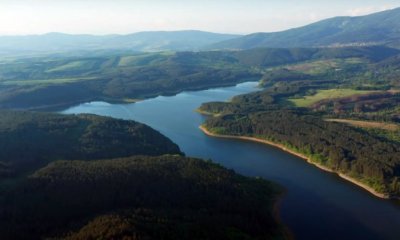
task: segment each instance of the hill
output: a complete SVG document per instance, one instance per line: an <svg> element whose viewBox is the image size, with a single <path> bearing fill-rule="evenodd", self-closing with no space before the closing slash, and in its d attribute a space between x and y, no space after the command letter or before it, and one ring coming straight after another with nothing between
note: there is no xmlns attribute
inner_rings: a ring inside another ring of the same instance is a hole
<svg viewBox="0 0 400 240"><path fill-rule="evenodd" d="M239 35L222 34L198 31L157 31L153 32L141 32L125 35L106 35L102 36L88 35L75 35L59 33L50 33L42 35L12 36L0 36L0 52L11 54L15 54L42 53L63 52L85 50L83 51L94 50L106 50L127 49L137 51L178 51L197 50L207 45L237 37Z"/></svg>
<svg viewBox="0 0 400 240"><path fill-rule="evenodd" d="M179 148L167 138L156 131L145 125L132 121L126 121L92 115L86 115L68 116L56 114L12 111L0 111L0 178L15 176L19 173L28 171L56 160L74 160L78 159L87 160L121 157L136 155L144 155L181 154Z"/></svg>
<svg viewBox="0 0 400 240"><path fill-rule="evenodd" d="M52 163L46 167L37 171L22 184L0 199L0 235L2 239L45 239L49 238L66 239L273 239L282 239L282 227L274 220L272 208L281 190L278 186L263 180L243 177L210 162L178 156L167 156L151 157L139 156L130 158L95 161L60 161Z"/></svg>
<svg viewBox="0 0 400 240"><path fill-rule="evenodd" d="M296 47L315 47L338 46L354 46L379 45L400 46L400 32L397 30L400 29L400 8L395 9L358 17L337 17L321 21L302 27L279 32L267 33L256 33L210 45L207 49L245 49L265 47L291 48Z"/></svg>
<svg viewBox="0 0 400 240"><path fill-rule="evenodd" d="M33 58L12 59L0 61L0 108L36 109L40 108L63 107L90 101L124 102L133 99L141 99L161 95L175 94L185 90L193 90L232 85L240 82L260 80L266 68L282 65L297 63L306 61L342 58L361 58L367 62L375 62L393 58L400 52L396 49L378 46L364 47L332 48L256 49L241 51L225 51L161 53L94 53L87 55L72 56L64 55Z"/></svg>

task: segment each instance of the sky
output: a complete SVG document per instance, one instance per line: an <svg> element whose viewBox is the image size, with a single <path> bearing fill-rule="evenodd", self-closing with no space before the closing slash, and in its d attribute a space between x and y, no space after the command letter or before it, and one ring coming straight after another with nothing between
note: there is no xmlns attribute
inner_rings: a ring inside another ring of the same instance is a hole
<svg viewBox="0 0 400 240"><path fill-rule="evenodd" d="M167 31L178 30L199 30L224 33L246 34L257 32L273 32L301 26L320 20L337 16L357 16L394 8L400 6L400 0L0 0L0 35L15 35L42 34L50 32L60 32L74 34L93 34L97 35L112 34L125 34L143 31L163 30Z"/></svg>

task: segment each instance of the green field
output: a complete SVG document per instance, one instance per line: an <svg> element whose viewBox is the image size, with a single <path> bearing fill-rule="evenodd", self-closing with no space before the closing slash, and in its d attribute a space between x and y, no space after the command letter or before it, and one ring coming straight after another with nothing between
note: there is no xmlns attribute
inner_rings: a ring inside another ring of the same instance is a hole
<svg viewBox="0 0 400 240"><path fill-rule="evenodd" d="M16 80L0 81L0 85L15 85L19 86L38 85L50 85L61 84L70 83L88 80L99 79L96 77L78 77L74 78L65 78L45 79L25 80Z"/></svg>
<svg viewBox="0 0 400 240"><path fill-rule="evenodd" d="M303 73L313 75L324 73L330 70L334 69L338 71L339 71L346 66L351 65L362 64L366 64L367 60L359 58L348 58L346 59L328 59L312 61L307 62L298 64L289 65L285 67L286 69Z"/></svg>
<svg viewBox="0 0 400 240"><path fill-rule="evenodd" d="M175 54L172 52L161 52L159 53L149 53L137 54L128 56L124 56L120 58L118 65L120 67L135 66L139 66L155 64L159 62L165 61L168 57L172 56Z"/></svg>
<svg viewBox="0 0 400 240"><path fill-rule="evenodd" d="M349 89L330 89L328 90L318 90L316 94L314 95L309 96L305 96L301 98L293 98L287 99L291 102L296 106L299 107L308 107L317 102L326 99L331 99L347 97L355 95L367 94L375 91L365 91Z"/></svg>

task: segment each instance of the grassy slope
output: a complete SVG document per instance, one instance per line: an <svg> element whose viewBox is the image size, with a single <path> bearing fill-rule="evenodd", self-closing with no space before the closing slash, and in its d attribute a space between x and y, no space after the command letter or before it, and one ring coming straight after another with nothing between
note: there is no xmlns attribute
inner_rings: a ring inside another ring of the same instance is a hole
<svg viewBox="0 0 400 240"><path fill-rule="evenodd" d="M345 119L326 119L326 121L336 122L348 124L352 126L364 128L380 129L390 131L396 131L400 129L400 127L398 124L381 122L361 121L357 120Z"/></svg>
<svg viewBox="0 0 400 240"><path fill-rule="evenodd" d="M300 107L307 107L312 105L313 104L322 100L329 99L334 99L353 96L358 95L368 94L374 92L372 91L363 91L351 89L331 89L327 90L318 90L316 94L311 96L306 96L302 98L290 98L289 101L293 103L295 106Z"/></svg>
<svg viewBox="0 0 400 240"><path fill-rule="evenodd" d="M338 71L347 65L351 65L368 64L368 60L361 58L346 58L342 59L338 58L333 58L335 59L329 59L310 61L303 63L291 65L286 66L287 69L301 72L305 74L315 75L320 74L326 72L330 70L334 70Z"/></svg>

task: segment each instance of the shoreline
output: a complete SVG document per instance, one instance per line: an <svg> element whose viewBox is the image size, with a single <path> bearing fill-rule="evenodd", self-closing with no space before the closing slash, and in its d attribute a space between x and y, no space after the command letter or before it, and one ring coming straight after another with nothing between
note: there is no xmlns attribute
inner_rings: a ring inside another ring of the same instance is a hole
<svg viewBox="0 0 400 240"><path fill-rule="evenodd" d="M161 96L174 96L186 92L190 92L203 91L212 89L233 87L241 84L253 82L258 82L261 80L258 78L247 78L242 80L238 80L230 82L218 84L210 84L203 86L198 86L166 91L157 92L145 94L131 98L117 98L107 97L102 95L98 95L88 98L74 100L62 102L53 103L46 103L33 105L23 106L9 106L0 104L0 109L11 109L25 111L33 111L54 112L58 112L63 111L75 106L86 103L90 102L97 101L105 102L113 104L129 104L143 101L147 100Z"/></svg>
<svg viewBox="0 0 400 240"><path fill-rule="evenodd" d="M198 108L194 111L202 115L216 117L220 116L222 114L213 114L213 113L201 110Z"/></svg>
<svg viewBox="0 0 400 240"><path fill-rule="evenodd" d="M384 199L390 199L390 196L382 193L377 192L376 190L369 186L353 178L342 173L338 172L314 162L312 162L310 158L302 154L289 149L282 145L274 142L253 137L240 136L224 135L216 134L211 132L202 125L198 127L203 133L209 136L213 137L231 139L236 139L249 141L261 143L269 145L280 149L290 154L301 158L307 161L307 162L324 171L336 174L336 175L345 180L352 183L357 186L367 191L377 197Z"/></svg>

